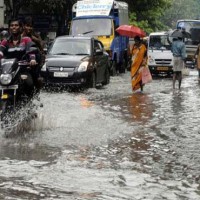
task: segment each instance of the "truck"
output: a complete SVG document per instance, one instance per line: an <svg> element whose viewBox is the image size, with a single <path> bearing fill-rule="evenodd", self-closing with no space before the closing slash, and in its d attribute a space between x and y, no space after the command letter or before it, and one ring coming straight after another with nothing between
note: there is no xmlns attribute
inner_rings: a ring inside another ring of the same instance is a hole
<svg viewBox="0 0 200 200"><path fill-rule="evenodd" d="M128 60L128 44L129 38L124 36L120 36L115 30L121 25L128 24L129 19L128 16L128 4L122 1L108 0L84 0L76 2L72 7L72 18L70 30L70 35L84 35L93 36L100 40L104 46L105 50L106 50L110 57L110 75L116 75L117 71L121 73L125 72L127 66Z"/></svg>
<svg viewBox="0 0 200 200"><path fill-rule="evenodd" d="M147 51L148 57L148 66L150 70L153 75L166 75L171 76L173 72L173 55L171 49L171 42L169 39L169 35L168 31L164 32L154 32L149 34L148 43L148 53Z"/></svg>
<svg viewBox="0 0 200 200"><path fill-rule="evenodd" d="M196 67L195 66L195 55L198 45L200 42L200 20L192 19L179 19L176 24L176 28L190 34L191 37L184 38L184 40L186 48L186 56L187 54L186 61L186 66L192 68Z"/></svg>

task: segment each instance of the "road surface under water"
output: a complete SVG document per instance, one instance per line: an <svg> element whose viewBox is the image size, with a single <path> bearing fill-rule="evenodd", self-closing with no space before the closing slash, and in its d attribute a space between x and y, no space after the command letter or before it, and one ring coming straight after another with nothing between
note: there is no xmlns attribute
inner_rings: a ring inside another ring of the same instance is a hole
<svg viewBox="0 0 200 200"><path fill-rule="evenodd" d="M24 200L29 199L74 200L141 200L145 199L152 200L200 200L200 156L199 152L200 146L200 127L199 122L200 98L200 85L197 79L197 74L196 70L191 70L190 76L184 77L181 90L172 90L172 78L156 78L150 83L145 86L143 93L137 92L132 94L129 73L124 74L111 78L111 83L106 87L99 89L91 89L79 92L58 91L54 92L41 91L40 102L36 101L38 105L42 103L44 107L38 107L36 111L38 118L21 122L19 128L6 138L2 130L0 134L0 199Z"/></svg>

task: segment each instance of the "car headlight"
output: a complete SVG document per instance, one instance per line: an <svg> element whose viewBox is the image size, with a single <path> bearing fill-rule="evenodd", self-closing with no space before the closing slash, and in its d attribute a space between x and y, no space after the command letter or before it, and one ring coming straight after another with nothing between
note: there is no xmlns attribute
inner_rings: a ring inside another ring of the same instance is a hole
<svg viewBox="0 0 200 200"><path fill-rule="evenodd" d="M1 74L0 78L1 84L6 85L10 84L12 80L12 75L10 74Z"/></svg>
<svg viewBox="0 0 200 200"><path fill-rule="evenodd" d="M47 69L46 62L45 62L41 69L41 71L45 72Z"/></svg>
<svg viewBox="0 0 200 200"><path fill-rule="evenodd" d="M87 70L89 63L88 61L85 61L81 63L78 68L78 72L83 72L87 71Z"/></svg>

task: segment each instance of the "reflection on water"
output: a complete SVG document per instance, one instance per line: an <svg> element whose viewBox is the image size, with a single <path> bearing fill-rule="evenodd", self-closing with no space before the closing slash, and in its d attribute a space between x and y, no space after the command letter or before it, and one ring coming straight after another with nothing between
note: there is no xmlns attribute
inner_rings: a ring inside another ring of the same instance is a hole
<svg viewBox="0 0 200 200"><path fill-rule="evenodd" d="M127 106L128 110L132 115L134 120L145 123L146 122L152 117L153 107L152 101L148 94L142 93L136 93L134 94L128 98L128 102Z"/></svg>
<svg viewBox="0 0 200 200"><path fill-rule="evenodd" d="M87 98L82 96L80 99L80 103L83 108L88 108L93 106L95 104L93 102L88 100L89 99L85 99Z"/></svg>
<svg viewBox="0 0 200 200"><path fill-rule="evenodd" d="M113 112L120 112L123 114L119 116L123 118L123 120L124 120L131 123L134 122L138 123L139 124L143 124L149 121L152 117L155 107L155 106L152 101L152 97L148 94L144 93L135 93L130 96L123 97L123 98L116 99L111 101L109 106L107 107L104 106L105 108L110 110Z"/></svg>
<svg viewBox="0 0 200 200"><path fill-rule="evenodd" d="M115 77L117 83L108 85L106 90L91 90L86 94L72 94L64 93L56 94L43 93L44 106L40 112L42 117L38 117L34 122L35 132L27 133L27 137L0 138L0 199L52 199L71 200L75 199L84 200L103 200L110 199L115 200L146 199L150 200L157 199L164 199L173 200L180 199L195 200L199 199L199 159L199 143L200 137L199 114L200 104L198 100L200 95L199 88L197 90L184 88L182 92L171 93L171 81L154 80L151 84L147 85L149 93L138 93L130 94L130 84L127 77L123 78Z"/></svg>
<svg viewBox="0 0 200 200"><path fill-rule="evenodd" d="M184 107L183 103L184 99L183 93L179 92L174 92L172 96L171 103L171 107L172 111L177 118L178 119L183 112L184 108Z"/></svg>

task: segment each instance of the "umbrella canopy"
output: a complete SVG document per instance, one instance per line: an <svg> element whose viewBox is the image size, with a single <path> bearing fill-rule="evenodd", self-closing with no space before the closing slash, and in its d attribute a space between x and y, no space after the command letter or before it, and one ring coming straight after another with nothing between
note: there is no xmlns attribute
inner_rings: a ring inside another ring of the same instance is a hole
<svg viewBox="0 0 200 200"><path fill-rule="evenodd" d="M137 36L142 37L146 36L146 34L143 30L138 27L130 25L122 25L120 26L116 29L116 33L117 31L120 35L129 37L133 37Z"/></svg>
<svg viewBox="0 0 200 200"><path fill-rule="evenodd" d="M185 31L177 29L173 30L169 35L170 37L179 38L177 37L182 38L191 38L191 34Z"/></svg>

